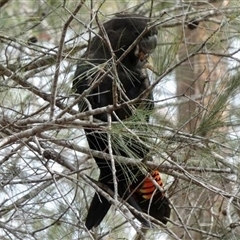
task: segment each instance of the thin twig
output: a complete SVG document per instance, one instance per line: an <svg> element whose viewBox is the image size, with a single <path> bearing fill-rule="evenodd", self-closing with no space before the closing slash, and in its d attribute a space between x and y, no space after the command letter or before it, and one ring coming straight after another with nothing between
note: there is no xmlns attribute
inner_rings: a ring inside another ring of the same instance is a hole
<svg viewBox="0 0 240 240"><path fill-rule="evenodd" d="M50 104L50 119L52 119L54 115L55 105L57 93L57 86L59 73L63 50L64 42L68 27L69 27L70 24L74 19L73 15L74 16L77 14L84 4L85 2L85 0L81 0L81 2L80 2L72 13L72 14L65 23L63 28L62 32L58 49L57 57L56 62L56 66L53 81L51 89Z"/></svg>

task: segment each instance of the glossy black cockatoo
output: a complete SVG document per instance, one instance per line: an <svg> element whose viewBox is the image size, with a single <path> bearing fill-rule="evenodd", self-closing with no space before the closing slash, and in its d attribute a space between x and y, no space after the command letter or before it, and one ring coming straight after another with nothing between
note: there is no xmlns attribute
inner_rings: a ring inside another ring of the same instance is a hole
<svg viewBox="0 0 240 240"><path fill-rule="evenodd" d="M81 112L100 108L99 112L93 115L93 119L98 121L109 122L109 118L113 122L121 122L134 115L138 108L149 110L153 109L153 100L152 93L146 90L150 85L145 66L148 56L156 48L157 42L157 31L156 27L149 27L150 19L140 15L134 14L119 14L110 20L99 26L100 30L89 42L88 48L79 61L75 74L73 84L73 90L80 96L81 100L78 104ZM116 172L115 179L115 183L117 181L118 196L139 211L148 214L166 224L170 214L169 202L162 191L154 184L158 183L161 188L162 184L160 175L158 171L150 172L150 175L143 174L139 166L134 166L121 163L114 159ZM109 142L108 133L100 128L85 128L86 137L90 148L101 152L108 153L111 147L112 154L125 157L133 157L139 159L144 159L149 152L148 147L138 139L131 136L111 135L111 145ZM98 193L95 193L89 209L86 221L86 227L90 229L99 225L108 211L111 205L108 200ZM100 170L99 182L114 193L114 186L112 166L110 160L97 157L94 158ZM132 210L133 215L143 224L148 227L151 225L149 220ZM145 121L149 121L147 116ZM155 183L151 179L155 179Z"/></svg>

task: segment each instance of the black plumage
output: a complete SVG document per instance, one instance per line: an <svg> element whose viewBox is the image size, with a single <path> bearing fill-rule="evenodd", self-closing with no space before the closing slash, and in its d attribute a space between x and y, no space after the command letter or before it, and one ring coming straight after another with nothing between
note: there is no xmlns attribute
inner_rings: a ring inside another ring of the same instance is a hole
<svg viewBox="0 0 240 240"><path fill-rule="evenodd" d="M157 42L157 28L148 26L150 19L136 14L118 14L112 19L103 24L98 34L94 36L89 44L88 48L79 61L75 74L73 84L74 91L84 97L79 104L79 110L83 112L91 109L95 109L112 105L111 111L98 113L93 116L95 119L107 122L110 115L113 122L130 118L138 108L149 110L153 109L153 100L152 93L144 91L150 86L148 77L144 67L147 57L156 48ZM149 199L143 199L137 190L136 184L139 180L144 181L145 177L141 172L137 166L126 166L115 161L116 173L116 177L118 185L118 195L139 211L148 213L164 223L168 222L165 217L169 218L170 214L169 202L159 189L153 192L153 197L154 203ZM148 154L149 150L146 146L133 137L121 136L112 135L112 150L114 155L118 155L126 157L144 158ZM111 204L102 196L96 193L91 203L86 220L86 227L90 229L99 225L109 209ZM91 149L109 153L108 135L100 129L89 128L84 130ZM114 191L112 170L110 161L96 157L94 158L100 170L99 181L111 190ZM148 220L140 216L133 213L137 219L145 225L150 226ZM126 102L137 98L139 99L131 104L126 104ZM148 117L144 120L148 122Z"/></svg>

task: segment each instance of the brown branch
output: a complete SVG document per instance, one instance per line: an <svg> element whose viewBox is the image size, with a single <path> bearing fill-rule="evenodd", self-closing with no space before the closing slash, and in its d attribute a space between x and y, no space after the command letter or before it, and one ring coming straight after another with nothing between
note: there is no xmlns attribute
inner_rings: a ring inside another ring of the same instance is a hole
<svg viewBox="0 0 240 240"><path fill-rule="evenodd" d="M56 67L52 85L52 87L50 99L50 119L52 119L54 115L55 105L56 104L57 88L58 78L60 70L60 66L62 57L64 42L65 37L67 32L67 30L70 24L74 19L73 15L74 16L76 16L76 15L85 3L85 0L81 0L81 2L80 2L72 13L72 14L65 23L63 28L62 32L58 49L57 57L56 62Z"/></svg>
<svg viewBox="0 0 240 240"><path fill-rule="evenodd" d="M1 0L0 3L0 8L4 6L4 5L10 1L11 0Z"/></svg>

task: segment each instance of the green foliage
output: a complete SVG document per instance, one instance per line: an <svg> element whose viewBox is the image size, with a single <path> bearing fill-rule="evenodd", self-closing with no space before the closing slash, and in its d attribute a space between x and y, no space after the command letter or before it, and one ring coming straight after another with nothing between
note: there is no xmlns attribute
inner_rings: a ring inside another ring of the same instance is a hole
<svg viewBox="0 0 240 240"><path fill-rule="evenodd" d="M31 1L15 0L0 4L1 40L0 83L0 167L1 182L0 213L1 221L0 239L133 239L138 229L125 217L130 215L119 210L120 202L113 207L99 227L91 232L86 231L84 223L88 208L93 195L98 186L85 175L91 176L94 180L98 178L98 169L91 157L103 153L89 152L82 129L92 127L106 131L110 137L112 146L129 153L129 158L113 157L125 169L135 164L144 172L158 168L163 174L166 195L171 198L173 215L167 227L158 226L144 233L146 239L239 239L239 155L239 126L240 122L239 99L239 62L237 52L239 37L239 0L231 1L227 7L214 7L215 0L206 6L202 1L186 2L176 5L175 1L105 1L86 1L67 26L66 37L63 31L65 24L81 1ZM78 115L77 104L73 104L76 96L71 90L72 78L81 53L86 47L90 31L92 36L98 32L98 25L110 18L117 11L139 12L152 17L159 30L157 49L149 61L154 70L148 70L153 88L155 105L155 110L138 109L132 117L124 121L110 124L93 121L88 116ZM190 33L194 37L189 40L182 29L188 30L188 22L193 19L198 19L213 34L208 40L194 41L197 33L194 28ZM209 66L207 60L204 64L196 60L199 56L215 57L219 59L202 82L198 81ZM202 84L204 91L188 95L188 90L175 96L176 84L185 82L191 90ZM138 149L138 142L142 142L151 149L142 162L132 153L131 148ZM226 71L214 80L211 73L224 67L218 65L224 58ZM187 131L186 126L194 117L198 118L193 132ZM189 103L195 103L196 108L192 111L184 111L179 110L182 105L188 110ZM222 28L213 31L212 24L221 24ZM185 56L178 57L181 47L186 50ZM184 115L186 120L179 125L179 114ZM145 118L150 118L150 123L145 123ZM135 176L127 176L131 181Z"/></svg>

